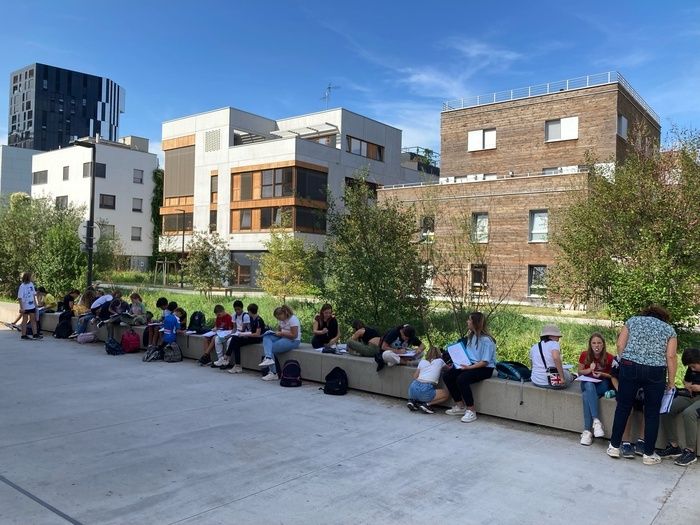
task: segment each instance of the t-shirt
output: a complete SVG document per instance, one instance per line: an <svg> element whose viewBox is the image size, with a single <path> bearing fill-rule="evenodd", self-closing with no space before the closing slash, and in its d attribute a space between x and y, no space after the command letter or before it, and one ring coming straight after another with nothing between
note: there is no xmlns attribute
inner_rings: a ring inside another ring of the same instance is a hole
<svg viewBox="0 0 700 525"><path fill-rule="evenodd" d="M375 338L380 337L380 333L374 328L370 327L365 327L365 329L364 334L361 336L360 340L365 344L369 344L369 341Z"/></svg>
<svg viewBox="0 0 700 525"><path fill-rule="evenodd" d="M418 365L419 374L417 380L424 382L436 384L439 382L440 376L442 369L445 365L445 363L441 358L437 358L430 362L422 358Z"/></svg>
<svg viewBox="0 0 700 525"><path fill-rule="evenodd" d="M177 331L180 327L180 322L178 318L172 313L168 312L163 321L163 341L166 343L171 343L176 341L177 337Z"/></svg>
<svg viewBox="0 0 700 525"><path fill-rule="evenodd" d="M233 324L231 315L227 313L222 314L224 315L217 315L215 319L214 326L216 330L233 330Z"/></svg>
<svg viewBox="0 0 700 525"><path fill-rule="evenodd" d="M612 355L606 352L606 362L602 363L596 360L596 372L600 372L610 374L612 370L613 359ZM588 351L584 351L580 354L579 361L579 369L586 368L585 362ZM592 375L590 374L584 374L587 375Z"/></svg>
<svg viewBox="0 0 700 525"><path fill-rule="evenodd" d="M68 294L63 298L62 303L62 307L64 311L72 309L71 308L71 303L72 303L76 302L72 295Z"/></svg>
<svg viewBox="0 0 700 525"><path fill-rule="evenodd" d="M250 317L249 325L249 329L251 333L255 333L259 328L261 337L265 330L265 324L262 318L258 316L254 319Z"/></svg>
<svg viewBox="0 0 700 525"><path fill-rule="evenodd" d="M640 364L651 366L666 366L666 348L669 338L676 337L676 333L672 326L656 318L649 316L635 316L628 319L625 324L629 333L628 341L622 353L622 358Z"/></svg>
<svg viewBox="0 0 700 525"><path fill-rule="evenodd" d="M296 315L292 315L290 318L285 321L279 321L279 325L280 331L287 332L291 332L292 327L296 326L298 328L297 333L296 341L301 341L301 326L299 320Z"/></svg>
<svg viewBox="0 0 700 525"><path fill-rule="evenodd" d="M233 322L235 325L236 330L240 331L244 331L245 327L250 325L250 317L248 313L242 311L241 315L234 313Z"/></svg>
<svg viewBox="0 0 700 525"><path fill-rule="evenodd" d="M487 362L486 368L495 368L496 352L496 345L493 339L485 334L479 337L473 336L470 338L464 338L461 340L464 344L466 349L466 355L472 363L475 363L483 361Z"/></svg>
<svg viewBox="0 0 700 525"><path fill-rule="evenodd" d="M315 319L318 324L318 330L328 329L327 336L331 339L335 338L338 334L338 324L337 320L333 315L328 321L324 321L319 315Z"/></svg>
<svg viewBox="0 0 700 525"><path fill-rule="evenodd" d="M539 351L539 344L534 344L531 348L530 353L530 357L532 364L532 371L531 380L534 384L543 385L548 385L548 381L546 372L546 368L555 367L555 363L551 353L554 351L560 351L560 346L558 342L554 341L541 342L542 346L542 352L545 358L546 366L542 363L542 358Z"/></svg>
<svg viewBox="0 0 700 525"><path fill-rule="evenodd" d="M17 297L20 301L20 303L22 310L30 310L36 308L35 297L36 293L35 288L33 283L29 282L20 284L18 291Z"/></svg>
<svg viewBox="0 0 700 525"><path fill-rule="evenodd" d="M400 330L404 327L401 325L390 330L386 333L382 339L382 341L388 344L392 347L397 349L406 348L410 346L415 347L420 346L423 342L415 336L411 339L405 342L401 337Z"/></svg>
<svg viewBox="0 0 700 525"><path fill-rule="evenodd" d="M90 309L94 311L98 308L102 307L104 304L109 303L113 300L113 296L109 294L105 294L94 301L91 306Z"/></svg>
<svg viewBox="0 0 700 525"><path fill-rule="evenodd" d="M130 314L135 316L144 315L146 311L144 303L136 301L135 301L130 305L129 312Z"/></svg>
<svg viewBox="0 0 700 525"><path fill-rule="evenodd" d="M688 367L684 376L684 381L691 384L696 385L700 384L700 372L695 372L689 367Z"/></svg>
<svg viewBox="0 0 700 525"><path fill-rule="evenodd" d="M55 298L52 294L48 293L44 295L44 308L48 310L55 310L57 307L56 299Z"/></svg>

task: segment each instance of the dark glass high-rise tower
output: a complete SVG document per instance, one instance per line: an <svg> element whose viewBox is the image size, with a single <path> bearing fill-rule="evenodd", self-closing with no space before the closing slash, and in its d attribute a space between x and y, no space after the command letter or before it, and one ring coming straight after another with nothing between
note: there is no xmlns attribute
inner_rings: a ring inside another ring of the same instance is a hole
<svg viewBox="0 0 700 525"><path fill-rule="evenodd" d="M11 73L10 80L8 130L8 145L47 151L68 145L73 137L100 136L109 140L117 140L120 114L124 112L125 90L110 79L42 64L35 63Z"/></svg>

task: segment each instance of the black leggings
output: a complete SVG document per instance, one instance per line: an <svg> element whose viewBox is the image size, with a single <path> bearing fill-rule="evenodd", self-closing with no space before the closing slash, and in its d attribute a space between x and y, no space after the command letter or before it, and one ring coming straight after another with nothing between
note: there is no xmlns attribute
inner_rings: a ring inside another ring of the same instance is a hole
<svg viewBox="0 0 700 525"><path fill-rule="evenodd" d="M241 356L240 351L241 347L246 345L262 343L262 337L240 337L234 336L230 338L226 352L226 355L230 357L233 353L235 364L240 365L241 363Z"/></svg>
<svg viewBox="0 0 700 525"><path fill-rule="evenodd" d="M471 385L491 377L493 373L493 368L487 367L472 369L462 369L452 368L443 374L443 378L444 382L452 397L456 402L463 400L466 406L473 406L474 402Z"/></svg>
<svg viewBox="0 0 700 525"><path fill-rule="evenodd" d="M322 334L320 335L314 335L311 341L311 344L314 349L322 348L322 347L330 342L332 338L336 337L337 334Z"/></svg>

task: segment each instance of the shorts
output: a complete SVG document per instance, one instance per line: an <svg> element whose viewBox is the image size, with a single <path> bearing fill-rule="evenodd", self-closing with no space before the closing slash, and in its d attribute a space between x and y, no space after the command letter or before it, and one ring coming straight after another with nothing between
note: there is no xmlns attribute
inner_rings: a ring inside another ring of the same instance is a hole
<svg viewBox="0 0 700 525"><path fill-rule="evenodd" d="M36 308L31 308L33 309L27 309L23 310L23 314L35 314L36 312Z"/></svg>
<svg viewBox="0 0 700 525"><path fill-rule="evenodd" d="M410 399L422 402L428 402L432 401L435 397L435 385L431 383L425 383L413 380L409 387L408 394L409 399Z"/></svg>

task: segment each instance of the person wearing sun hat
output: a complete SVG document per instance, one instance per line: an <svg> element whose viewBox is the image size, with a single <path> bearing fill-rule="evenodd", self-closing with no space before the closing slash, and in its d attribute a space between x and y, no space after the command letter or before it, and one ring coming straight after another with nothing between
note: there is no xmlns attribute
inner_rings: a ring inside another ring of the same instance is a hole
<svg viewBox="0 0 700 525"><path fill-rule="evenodd" d="M540 341L532 346L530 352L530 357L532 365L532 373L531 380L534 385L542 388L561 389L567 388L573 380L572 376L568 371L563 369L559 340L562 336L561 332L557 325L553 324L547 324L542 327L540 337ZM550 380L555 371L558 376L558 381Z"/></svg>

